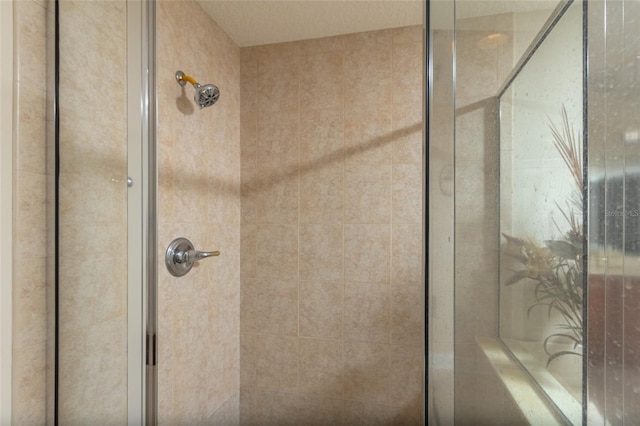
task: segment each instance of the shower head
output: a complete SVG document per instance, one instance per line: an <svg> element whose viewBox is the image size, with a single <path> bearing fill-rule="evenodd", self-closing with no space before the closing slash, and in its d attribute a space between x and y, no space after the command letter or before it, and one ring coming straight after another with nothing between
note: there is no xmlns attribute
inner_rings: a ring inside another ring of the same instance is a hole
<svg viewBox="0 0 640 426"><path fill-rule="evenodd" d="M193 86L196 90L194 97L194 99L198 105L202 108L211 106L216 103L219 98L220 94L218 87L211 84L207 84L201 87L198 83Z"/></svg>
<svg viewBox="0 0 640 426"><path fill-rule="evenodd" d="M195 89L194 101L200 106L200 108L208 107L216 103L220 96L220 93L218 87L212 84L200 85L193 77L186 75L181 71L177 71L175 75L177 81L182 87L188 82L192 84Z"/></svg>

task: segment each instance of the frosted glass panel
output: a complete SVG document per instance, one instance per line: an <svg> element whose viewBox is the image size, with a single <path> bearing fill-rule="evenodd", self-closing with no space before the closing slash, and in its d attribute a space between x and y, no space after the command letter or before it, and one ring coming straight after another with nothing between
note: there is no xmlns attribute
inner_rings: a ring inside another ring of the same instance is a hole
<svg viewBox="0 0 640 426"><path fill-rule="evenodd" d="M635 424L640 416L640 329L639 325L640 271L639 264L640 228L640 148L639 142L640 90L640 33L637 28L640 17L640 3L636 1L609 1L589 2L588 14L589 92L588 122L589 138L589 238L588 303L588 398L587 424Z"/></svg>

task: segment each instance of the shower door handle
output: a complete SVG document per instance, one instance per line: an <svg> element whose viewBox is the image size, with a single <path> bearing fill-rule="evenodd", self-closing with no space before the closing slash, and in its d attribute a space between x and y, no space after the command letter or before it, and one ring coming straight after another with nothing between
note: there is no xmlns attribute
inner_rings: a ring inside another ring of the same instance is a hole
<svg viewBox="0 0 640 426"><path fill-rule="evenodd" d="M193 245L187 238L177 238L170 243L165 254L165 263L168 270L173 276L180 277L188 273L195 262L210 257L219 256L221 251L214 251L208 252L195 250Z"/></svg>

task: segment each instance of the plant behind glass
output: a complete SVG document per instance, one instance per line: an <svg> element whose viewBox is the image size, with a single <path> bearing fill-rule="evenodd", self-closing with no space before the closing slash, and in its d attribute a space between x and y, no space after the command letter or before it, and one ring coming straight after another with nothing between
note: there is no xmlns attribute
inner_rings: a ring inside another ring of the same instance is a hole
<svg viewBox="0 0 640 426"><path fill-rule="evenodd" d="M582 211L583 206L582 144L580 134L570 126L566 111L563 105L562 112L562 127L560 131L551 121L549 125L555 147L571 173L575 186L564 207L555 202L568 225L568 230L563 232L558 224L554 222L559 232L563 235L561 239L544 241L544 246L540 246L531 240L527 240L503 234L507 243L503 247L503 252L514 259L520 265L506 281L505 285L512 285L527 279L535 282L534 293L536 302L527 309L527 317L534 308L546 306L549 319L554 311L560 315L562 322L555 325L557 331L545 337L543 347L548 356L547 366L555 359L564 355L583 355L575 350L583 343L583 269L582 265L583 241ZM563 341L572 343L573 350L554 351L549 344Z"/></svg>

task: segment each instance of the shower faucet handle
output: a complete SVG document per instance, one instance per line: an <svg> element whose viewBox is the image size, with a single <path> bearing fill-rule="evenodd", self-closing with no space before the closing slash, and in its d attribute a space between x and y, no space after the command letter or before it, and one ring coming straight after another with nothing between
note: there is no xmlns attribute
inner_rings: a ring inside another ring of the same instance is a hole
<svg viewBox="0 0 640 426"><path fill-rule="evenodd" d="M183 251L178 250L173 253L173 262L180 264L187 264L192 263L208 257L217 256L221 255L219 251L208 252L204 252L195 250L191 250Z"/></svg>
<svg viewBox="0 0 640 426"><path fill-rule="evenodd" d="M186 252L186 256L187 262L194 262L209 257L219 256L220 255L220 251L205 252L201 251L194 250L190 250Z"/></svg>
<svg viewBox="0 0 640 426"><path fill-rule="evenodd" d="M208 252L195 250L193 245L188 239L180 237L182 238L177 238L170 243L165 254L165 263L168 270L173 276L180 277L188 273L195 262L206 258L220 255L220 251L214 251Z"/></svg>

